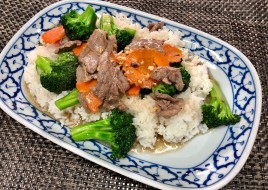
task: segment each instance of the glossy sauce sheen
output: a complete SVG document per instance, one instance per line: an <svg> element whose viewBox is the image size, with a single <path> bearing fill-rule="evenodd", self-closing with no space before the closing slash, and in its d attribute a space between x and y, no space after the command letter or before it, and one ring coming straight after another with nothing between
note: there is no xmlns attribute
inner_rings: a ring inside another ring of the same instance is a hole
<svg viewBox="0 0 268 190"><path fill-rule="evenodd" d="M160 154L176 150L182 147L184 145L180 143L169 143L164 141L163 137L158 137L156 142L155 145L154 149L149 148L145 148L143 147L139 144L135 144L131 151L135 152L136 153L147 153Z"/></svg>

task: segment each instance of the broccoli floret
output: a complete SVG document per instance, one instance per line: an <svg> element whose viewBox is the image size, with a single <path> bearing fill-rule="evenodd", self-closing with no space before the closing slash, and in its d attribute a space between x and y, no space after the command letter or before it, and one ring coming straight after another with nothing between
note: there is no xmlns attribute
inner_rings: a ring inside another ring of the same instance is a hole
<svg viewBox="0 0 268 190"><path fill-rule="evenodd" d="M123 28L125 29L117 30L116 32L117 48L117 52L119 52L123 50L124 50L125 47L131 43L135 35L136 31L132 29L128 28Z"/></svg>
<svg viewBox="0 0 268 190"><path fill-rule="evenodd" d="M167 94L171 96L175 95L178 92L174 84L172 84L170 85L163 82L160 82L157 86L153 86L152 88L152 92L158 92L163 94Z"/></svg>
<svg viewBox="0 0 268 190"><path fill-rule="evenodd" d="M80 103L78 99L78 93L79 93L77 89L75 89L77 88L73 89L70 93L65 96L61 98L56 101L55 100L55 105L61 110L63 110L69 107L75 106L76 105Z"/></svg>
<svg viewBox="0 0 268 190"><path fill-rule="evenodd" d="M67 90L71 90L75 87L76 81L76 68L78 64L78 62L77 57L68 52L64 53L61 53L55 61L53 61L48 58L40 56L38 56L36 62L36 66L37 70L40 75L40 79L41 85L49 91L52 92L59 94L63 91Z"/></svg>
<svg viewBox="0 0 268 190"><path fill-rule="evenodd" d="M220 87L218 83L213 79L211 79L211 81L213 85L212 89L210 92L210 99L209 103L202 105L202 109L203 117L202 123L207 125L208 128L214 128L223 125L227 126L228 125L233 125L240 121L240 116L232 113L230 108Z"/></svg>
<svg viewBox="0 0 268 190"><path fill-rule="evenodd" d="M114 22L113 18L112 16L107 14L103 14L100 20L100 29L104 30L109 35L115 34L116 35L117 45L117 52L123 51L125 47L129 44L130 44L134 37L136 32L135 30L128 28L118 29Z"/></svg>
<svg viewBox="0 0 268 190"><path fill-rule="evenodd" d="M111 157L114 159L117 159L125 157L132 147L136 139L135 128L132 123L133 123L133 116L130 114L120 110L116 108L117 109L113 109L111 114L108 118L80 125L77 126L71 129L71 134L72 138L76 141L82 141L91 139L100 140L105 142L111 145L112 153Z"/></svg>
<svg viewBox="0 0 268 190"><path fill-rule="evenodd" d="M65 32L67 36L70 40L87 40L91 34L92 34L96 27L96 23L97 17L94 10L91 6L88 6L85 11L81 14L77 14L79 13L75 10L72 10L69 12L63 15L61 19L61 24L63 25Z"/></svg>
<svg viewBox="0 0 268 190"><path fill-rule="evenodd" d="M188 71L186 71L184 66L181 66L180 69L180 73L181 71L182 78L184 85L184 87L181 92L183 92L187 90L189 86L191 79L191 77Z"/></svg>

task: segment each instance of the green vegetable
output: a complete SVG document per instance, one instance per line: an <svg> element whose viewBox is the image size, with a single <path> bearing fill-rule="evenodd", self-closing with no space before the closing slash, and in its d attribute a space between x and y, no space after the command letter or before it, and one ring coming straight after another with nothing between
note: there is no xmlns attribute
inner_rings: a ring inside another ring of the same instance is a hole
<svg viewBox="0 0 268 190"><path fill-rule="evenodd" d="M104 30L107 34L108 36L116 33L117 29L116 25L115 25L113 17L108 14L102 14L101 18L100 19L100 29Z"/></svg>
<svg viewBox="0 0 268 190"><path fill-rule="evenodd" d="M113 109L111 114L108 118L80 125L77 126L71 129L71 134L72 138L76 141L82 141L92 139L100 140L105 142L111 145L112 151L112 155L110 156L114 159L117 159L125 157L132 147L136 139L135 128L132 124L133 122L133 116L130 114L125 112L118 109Z"/></svg>
<svg viewBox="0 0 268 190"><path fill-rule="evenodd" d="M123 28L125 29L117 30L116 32L117 48L117 52L119 52L125 49L125 47L131 43L135 35L136 31L132 29L128 28Z"/></svg>
<svg viewBox="0 0 268 190"><path fill-rule="evenodd" d="M153 92L158 92L163 94L167 94L171 96L178 94L182 92L186 91L189 86L189 85L191 78L190 74L185 70L184 65L183 67L180 63L176 63L176 66L172 65L171 66L173 67L180 68L181 76L182 74L182 79L184 84L184 88L180 91L177 90L175 86L175 84L170 84L170 85L163 82L160 82L157 86L153 86L152 89Z"/></svg>
<svg viewBox="0 0 268 190"><path fill-rule="evenodd" d="M180 69L180 73L181 71L182 78L184 85L184 87L181 92L183 92L187 90L189 86L191 79L191 77L188 71L186 71L184 66L181 66Z"/></svg>
<svg viewBox="0 0 268 190"><path fill-rule="evenodd" d="M167 94L171 96L175 95L178 92L174 84L170 85L163 82L160 82L157 86L153 86L152 88L152 92L158 92L163 94Z"/></svg>
<svg viewBox="0 0 268 190"><path fill-rule="evenodd" d="M208 128L214 128L223 125L227 126L228 125L233 125L240 121L241 117L237 115L232 113L230 108L220 87L218 83L213 79L211 79L211 81L213 85L212 89L210 93L211 98L209 103L207 104L202 105L203 120L202 123L207 125Z"/></svg>
<svg viewBox="0 0 268 190"><path fill-rule="evenodd" d="M103 14L100 20L100 29L104 30L107 34L108 35L116 34L117 46L117 51L119 52L123 50L129 44L130 44L134 37L136 32L135 30L128 28L118 29L114 22L113 18L112 16L107 14Z"/></svg>
<svg viewBox="0 0 268 190"><path fill-rule="evenodd" d="M63 91L67 90L71 90L75 87L76 81L76 68L78 64L78 62L77 57L68 52L66 53L61 53L55 61L53 61L48 58L40 56L37 57L36 64L36 68L40 76L41 85L49 91L52 92L59 94Z"/></svg>
<svg viewBox="0 0 268 190"><path fill-rule="evenodd" d="M67 36L70 40L87 40L91 34L92 34L96 27L96 23L97 17L94 10L91 6L88 6L85 11L81 14L77 14L79 13L75 10L72 10L69 12L63 15L61 19L61 24L63 25L65 32Z"/></svg>
<svg viewBox="0 0 268 190"><path fill-rule="evenodd" d="M60 99L58 99L55 103L56 106L61 110L63 110L69 107L75 106L76 105L80 103L78 99L78 93L79 93L77 89L76 88L74 89L68 94Z"/></svg>

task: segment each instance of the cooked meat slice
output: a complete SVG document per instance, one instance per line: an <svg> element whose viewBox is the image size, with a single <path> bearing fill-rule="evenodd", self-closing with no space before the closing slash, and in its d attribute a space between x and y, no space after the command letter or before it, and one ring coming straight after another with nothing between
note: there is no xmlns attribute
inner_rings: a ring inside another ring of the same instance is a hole
<svg viewBox="0 0 268 190"><path fill-rule="evenodd" d="M92 52L88 52L84 57L80 56L79 57L79 62L81 62L85 67L87 72L90 73L94 73L97 69L97 68L99 61L99 57L96 53Z"/></svg>
<svg viewBox="0 0 268 190"><path fill-rule="evenodd" d="M128 83L127 79L122 72L118 69L117 70L116 82L118 89L121 91L119 92L125 93L130 87L129 83Z"/></svg>
<svg viewBox="0 0 268 190"><path fill-rule="evenodd" d="M64 43L61 44L57 52L55 53L69 51L74 48L81 45L82 43L83 42L79 40L75 40L73 41L68 41Z"/></svg>
<svg viewBox="0 0 268 190"><path fill-rule="evenodd" d="M112 74L111 69L112 67L109 61L109 56L108 52L106 52L102 54L100 58L99 69L97 75L97 84L95 88L94 87L92 91L99 99L103 100L105 97L111 86L112 78Z"/></svg>
<svg viewBox="0 0 268 190"><path fill-rule="evenodd" d="M154 94L154 98L157 99L162 99L167 100L171 102L176 102L178 99L172 97L167 94L164 94L157 92L155 93Z"/></svg>
<svg viewBox="0 0 268 190"><path fill-rule="evenodd" d="M116 51L116 45L117 41L116 40L116 36L115 35L111 35L110 37L109 35L107 46L105 50L106 51L109 53L114 52L112 51Z"/></svg>
<svg viewBox="0 0 268 190"><path fill-rule="evenodd" d="M162 22L157 22L155 23L151 23L147 25L147 29L148 28L150 32L155 31L157 31L163 27L164 23Z"/></svg>
<svg viewBox="0 0 268 190"><path fill-rule="evenodd" d="M96 29L92 34L88 40L87 45L88 48L93 52L98 54L102 54L105 50L107 46L108 42L106 36L106 32L102 30L98 29Z"/></svg>
<svg viewBox="0 0 268 190"><path fill-rule="evenodd" d="M157 110L157 115L165 118L169 118L175 115L180 112L184 104L184 100L180 98L174 98L166 94L156 93L154 95L154 99L156 100Z"/></svg>
<svg viewBox="0 0 268 190"><path fill-rule="evenodd" d="M79 82L86 82L97 78L97 74L93 73L95 74L89 74L86 70L85 66L79 65L76 70L76 81Z"/></svg>
<svg viewBox="0 0 268 190"><path fill-rule="evenodd" d="M97 70L99 64L100 58L100 57L104 52L108 52L109 55L113 50L114 46L115 43L116 45L116 39L114 35L110 36L108 40L106 38L106 34L104 31L100 30L95 30L88 40L87 45L82 51L79 55L78 59L85 67L87 72L91 74L95 73Z"/></svg>
<svg viewBox="0 0 268 190"><path fill-rule="evenodd" d="M167 84L172 84L174 83L177 90L181 91L183 89L184 85L182 78L182 76L179 68L168 67L164 66L166 67L158 67L151 72L150 75L151 78L160 82L161 81Z"/></svg>
<svg viewBox="0 0 268 190"><path fill-rule="evenodd" d="M135 39L126 47L129 48L131 50L139 49L144 48L151 49L155 49L155 50L163 52L163 41L152 39Z"/></svg>

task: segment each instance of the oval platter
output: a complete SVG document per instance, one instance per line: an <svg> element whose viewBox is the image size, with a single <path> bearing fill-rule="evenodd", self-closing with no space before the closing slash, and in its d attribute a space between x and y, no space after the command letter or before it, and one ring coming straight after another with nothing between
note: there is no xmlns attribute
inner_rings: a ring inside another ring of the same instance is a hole
<svg viewBox="0 0 268 190"><path fill-rule="evenodd" d="M210 35L195 29L166 19L129 8L101 1L68 0L53 4L37 14L21 28L5 47L0 56L0 107L13 118L32 130L62 147L67 149L93 162L133 179L160 189L220 189L236 176L246 161L252 148L258 129L261 111L262 98L260 82L256 71L252 64L240 51L223 41ZM238 114L242 117L241 122L233 126L223 127L212 130L205 134L197 136L180 149L169 153L157 155L151 154L138 154L131 151L126 158L114 161L110 157L111 151L109 147L94 141L88 141L76 143L70 137L69 129L35 108L28 100L23 90L22 81L24 69L27 64L27 53L33 50L39 42L40 34L59 23L61 15L73 9L83 11L89 3L99 15L105 12L111 14L122 13L144 27L151 22L163 21L166 27L173 31L180 30L183 34L182 39L185 43L185 47L190 49L194 53L198 55L204 60L212 63L211 73L219 82L234 113Z"/></svg>

